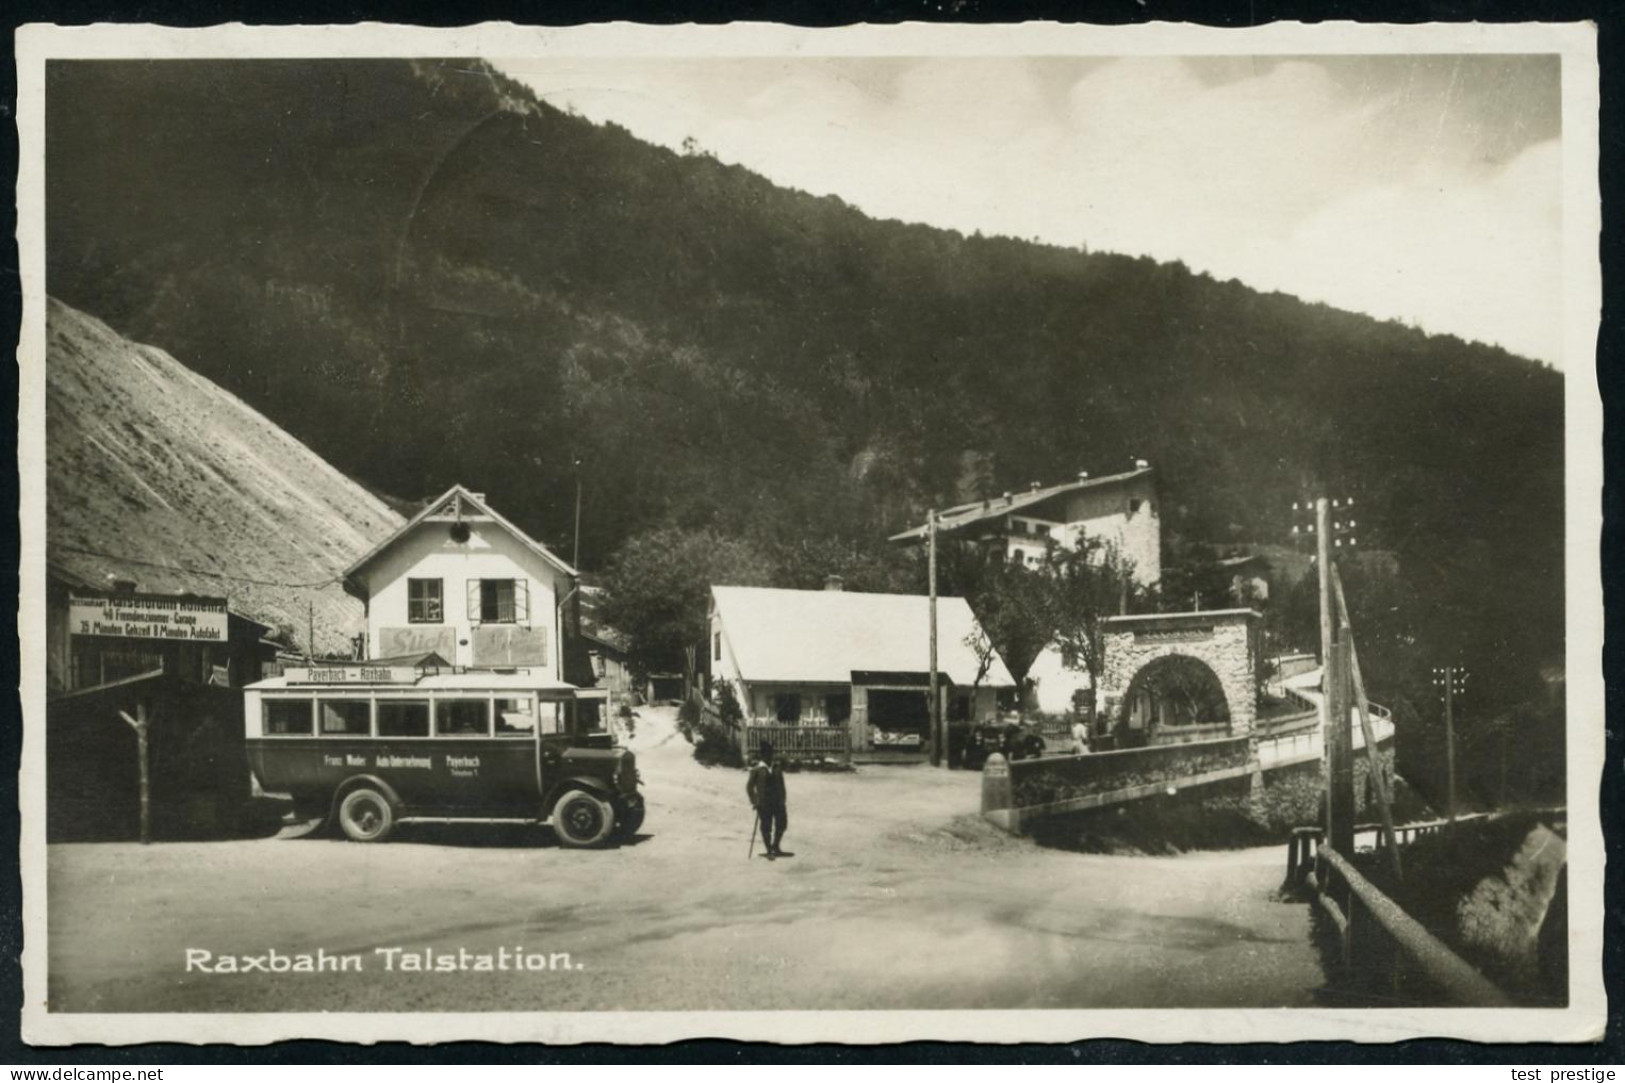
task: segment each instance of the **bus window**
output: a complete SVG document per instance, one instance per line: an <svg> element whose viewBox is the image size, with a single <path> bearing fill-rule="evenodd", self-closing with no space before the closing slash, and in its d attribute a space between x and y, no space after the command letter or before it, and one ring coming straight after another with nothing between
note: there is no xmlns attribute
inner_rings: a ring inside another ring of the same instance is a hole
<svg viewBox="0 0 1625 1083"><path fill-rule="evenodd" d="M512 736L525 737L533 736L536 731L536 721L533 702L529 697L515 698L499 698L495 702L496 713L495 720L495 730L498 737Z"/></svg>
<svg viewBox="0 0 1625 1083"><path fill-rule="evenodd" d="M368 700L356 699L319 700L318 713L320 720L319 733L323 735L370 736L370 713Z"/></svg>
<svg viewBox="0 0 1625 1083"><path fill-rule="evenodd" d="M564 725L563 703L555 702L541 702L540 707L540 715L541 733L545 735L555 735L567 732Z"/></svg>
<svg viewBox="0 0 1625 1083"><path fill-rule="evenodd" d="M312 731L312 701L308 699L279 699L269 698L264 700L263 729L267 735L310 735Z"/></svg>
<svg viewBox="0 0 1625 1083"><path fill-rule="evenodd" d="M429 737L429 703L425 700L402 700L380 699L377 704L378 736L383 737Z"/></svg>
<svg viewBox="0 0 1625 1083"><path fill-rule="evenodd" d="M490 735L490 699L458 699L442 698L435 701L436 736L471 736L484 737Z"/></svg>

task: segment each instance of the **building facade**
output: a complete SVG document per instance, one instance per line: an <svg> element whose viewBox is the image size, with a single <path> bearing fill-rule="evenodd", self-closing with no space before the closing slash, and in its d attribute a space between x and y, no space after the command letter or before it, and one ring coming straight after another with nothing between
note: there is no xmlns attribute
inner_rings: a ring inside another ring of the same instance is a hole
<svg viewBox="0 0 1625 1083"><path fill-rule="evenodd" d="M1060 485L1032 488L945 509L938 513L938 536L1006 560L1037 567L1051 544L1075 550L1084 536L1099 540L1133 564L1133 579L1142 586L1151 587L1161 580L1161 547L1160 514L1154 471L1142 461L1131 471L1094 479L1084 475ZM915 545L924 542L928 527L921 525L891 537L894 543Z"/></svg>
<svg viewBox="0 0 1625 1083"><path fill-rule="evenodd" d="M366 611L366 652L372 659L436 653L458 667L523 667L556 680L564 680L566 615L561 609L575 587L575 570L491 509L481 495L456 485L344 572L344 589L362 601Z"/></svg>
<svg viewBox="0 0 1625 1083"><path fill-rule="evenodd" d="M837 586L822 591L713 586L710 615L709 662L714 691L730 687L748 726L845 728L853 754L925 755L930 732L930 624L928 599L923 596L846 592ZM987 641L967 603L961 597L937 599L938 685L943 714L950 722L987 722L995 718L997 691L1015 686L1003 661Z"/></svg>

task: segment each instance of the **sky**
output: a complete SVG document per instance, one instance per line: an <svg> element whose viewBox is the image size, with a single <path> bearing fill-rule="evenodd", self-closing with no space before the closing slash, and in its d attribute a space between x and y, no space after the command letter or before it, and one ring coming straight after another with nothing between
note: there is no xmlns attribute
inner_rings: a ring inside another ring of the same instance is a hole
<svg viewBox="0 0 1625 1083"><path fill-rule="evenodd" d="M676 150L690 144L795 189L839 197L872 216L1183 262L1194 270L1503 348L1561 366L1561 206L1559 62L1555 56L1430 55L1315 57L550 59L496 62L552 104Z"/></svg>

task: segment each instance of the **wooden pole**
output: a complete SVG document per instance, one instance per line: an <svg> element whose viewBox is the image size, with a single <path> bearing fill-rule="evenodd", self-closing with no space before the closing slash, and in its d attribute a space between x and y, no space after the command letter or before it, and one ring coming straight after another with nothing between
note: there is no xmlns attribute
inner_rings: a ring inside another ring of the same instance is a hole
<svg viewBox="0 0 1625 1083"><path fill-rule="evenodd" d="M1334 699L1334 675L1331 652L1334 637L1332 616L1334 609L1330 575L1331 557L1329 501L1323 497L1315 501L1316 560L1318 577L1322 703L1321 708L1322 767L1326 816L1324 842L1334 846L1333 819L1333 783L1335 762L1334 735L1337 714Z"/></svg>
<svg viewBox="0 0 1625 1083"><path fill-rule="evenodd" d="M1324 667L1329 667L1330 648L1334 638L1333 617L1333 602L1331 582L1331 551L1329 503L1325 497L1316 501L1316 537L1319 586L1321 649L1321 659Z"/></svg>
<svg viewBox="0 0 1625 1083"><path fill-rule="evenodd" d="M140 828L140 841L144 846L151 843L149 752L149 739L150 719L144 702L138 702L134 719L127 712L119 711L121 718L134 729L137 737L138 749Z"/></svg>
<svg viewBox="0 0 1625 1083"><path fill-rule="evenodd" d="M313 660L315 656L314 646L314 609L313 598L307 600L307 660Z"/></svg>
<svg viewBox="0 0 1625 1083"><path fill-rule="evenodd" d="M1404 878L1392 812L1391 795L1369 716L1369 704L1340 575L1333 568L1333 586L1339 615L1340 635L1347 642L1354 692L1367 753L1368 767L1388 844L1391 868L1396 880Z"/></svg>
<svg viewBox="0 0 1625 1083"><path fill-rule="evenodd" d="M931 766L947 765L948 760L945 748L946 736L943 731L938 691L937 569L937 537L936 512L932 509L928 514L928 534L929 650L929 714L932 738Z"/></svg>
<svg viewBox="0 0 1625 1083"><path fill-rule="evenodd" d="M1447 820L1454 823L1457 808L1456 797L1456 779L1455 748L1453 718L1453 685L1455 677L1455 667L1446 665L1444 672L1445 682L1445 711L1447 755Z"/></svg>
<svg viewBox="0 0 1625 1083"><path fill-rule="evenodd" d="M1352 737L1350 723L1348 642L1333 641L1324 697L1328 715L1326 738L1328 757L1327 843L1338 853L1348 857L1353 854L1354 803Z"/></svg>

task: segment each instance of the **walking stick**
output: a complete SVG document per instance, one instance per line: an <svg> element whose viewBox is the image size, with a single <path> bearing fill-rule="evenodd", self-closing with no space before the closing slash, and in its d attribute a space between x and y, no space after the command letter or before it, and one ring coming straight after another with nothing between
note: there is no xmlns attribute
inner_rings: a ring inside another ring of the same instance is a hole
<svg viewBox="0 0 1625 1083"><path fill-rule="evenodd" d="M747 854L747 861L753 857L754 843L759 825L759 816L753 807L752 820L752 831L750 843Z"/></svg>

